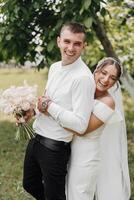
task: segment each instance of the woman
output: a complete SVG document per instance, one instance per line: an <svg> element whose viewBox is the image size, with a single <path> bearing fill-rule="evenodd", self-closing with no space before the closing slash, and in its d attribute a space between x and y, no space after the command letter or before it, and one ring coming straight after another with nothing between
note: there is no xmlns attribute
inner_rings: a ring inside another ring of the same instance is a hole
<svg viewBox="0 0 134 200"><path fill-rule="evenodd" d="M129 175L126 171L127 176L127 180L123 173L122 162L123 162L119 151L118 153L118 143L122 136L118 134L118 132L122 125L123 118L120 113L117 109L113 98L107 90L112 87L117 86L112 93L117 93L118 89L118 84L117 82L120 77L122 73L122 68L119 62L114 59L110 57L104 59L99 62L96 69L94 73L94 77L96 84L95 100L94 105L93 111L89 121L89 124L84 136L81 137L75 136L72 143L71 148L71 157L69 170L67 184L67 200L93 200L95 191L96 190L96 200L128 200L130 195L129 186ZM107 159L112 155L110 164L113 168L107 165ZM105 131L105 135L107 135L107 139L102 133L107 127L111 128L109 130ZM117 146L117 149L110 148L109 144ZM112 135L112 128L114 132L116 131L117 136L113 138L116 135ZM126 170L128 170L126 161L124 165ZM110 139L109 132L111 132L111 137ZM111 185L112 180L112 176L114 179ZM113 151L116 154L112 154ZM126 188L123 188L125 184ZM124 143L124 148L126 145ZM115 187L111 186L115 185ZM97 191L96 189L97 184Z"/></svg>
<svg viewBox="0 0 134 200"><path fill-rule="evenodd" d="M130 180L128 166L128 161L127 142L126 127L123 109L122 98L120 88L115 92L111 91L115 88L111 88L109 92L113 95L113 99L114 97L116 104L116 106L121 112L124 120L118 123L114 126L114 124L107 124L100 139L101 151L101 159L99 175L97 183L97 188L95 196L96 196L96 200L108 200L106 199L113 200L126 200L130 199Z"/></svg>

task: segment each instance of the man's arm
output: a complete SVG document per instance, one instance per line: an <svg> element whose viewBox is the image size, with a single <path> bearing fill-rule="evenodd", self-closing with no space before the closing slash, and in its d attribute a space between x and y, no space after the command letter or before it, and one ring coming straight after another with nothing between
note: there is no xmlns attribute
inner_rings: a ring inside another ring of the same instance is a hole
<svg viewBox="0 0 134 200"><path fill-rule="evenodd" d="M88 76L83 76L85 77L79 77L78 79L74 81L72 89L72 111L67 110L53 102L50 105L47 110L50 115L63 127L66 128L71 129L81 134L83 134L85 131L88 125L89 120L92 108L93 108L94 95L95 87L94 83L92 82Z"/></svg>
<svg viewBox="0 0 134 200"><path fill-rule="evenodd" d="M115 106L115 104L112 98L108 96L106 97L104 97L96 103L98 104L96 106L95 104L91 114L89 121L88 126L86 130L82 135L70 129L66 129L65 127L65 129L72 132L74 134L79 135L77 136L82 136L94 131L100 127L104 124L107 123L107 122L112 116L114 112Z"/></svg>

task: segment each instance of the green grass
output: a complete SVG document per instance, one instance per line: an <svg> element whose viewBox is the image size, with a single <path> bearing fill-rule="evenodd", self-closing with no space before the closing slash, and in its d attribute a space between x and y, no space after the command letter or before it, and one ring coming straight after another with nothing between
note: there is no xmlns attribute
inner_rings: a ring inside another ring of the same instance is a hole
<svg viewBox="0 0 134 200"><path fill-rule="evenodd" d="M16 129L15 124L10 122L11 121L0 121L0 169L0 199L3 200L28 200L33 199L27 195L24 191L22 187L22 171L24 155L25 150L26 146L26 142L22 141L18 143L18 142L15 141L14 136Z"/></svg>
<svg viewBox="0 0 134 200"><path fill-rule="evenodd" d="M16 142L14 139L16 129L13 117L4 116L3 114L0 114L0 200L33 200L33 198L29 196L22 188L22 177L23 161L27 142L25 141ZM27 80L30 85L37 84L38 86L38 95L42 94L44 89L44 85L46 84L47 76L47 70L43 70L39 72L33 70L11 69L0 69L0 89L4 89L9 87L12 85L23 85L23 80ZM134 200L134 135L133 137L134 131L134 109L133 102L130 97L126 94L124 94L124 102L125 112L127 127L128 139L129 165L131 181L132 195L131 200Z"/></svg>
<svg viewBox="0 0 134 200"><path fill-rule="evenodd" d="M127 129L128 145L128 158L129 168L131 183L131 189L132 191L131 200L134 200L134 103L132 99L128 97L128 96L125 92L124 94L124 99L123 97L124 102L124 106L125 114Z"/></svg>
<svg viewBox="0 0 134 200"><path fill-rule="evenodd" d="M25 141L16 142L14 138L15 138L16 127L15 126L15 120L10 116L3 115L3 113L0 113L0 200L32 200L33 198L31 197L23 190L22 185L22 179L23 163L26 145L27 145L27 142ZM48 70L47 69L39 71L39 72L34 70L10 69L0 69L0 89L5 89L11 86L12 85L18 86L22 85L24 80L27 80L28 84L31 85L37 84L38 86L38 95L41 95L43 93L44 87L46 83Z"/></svg>

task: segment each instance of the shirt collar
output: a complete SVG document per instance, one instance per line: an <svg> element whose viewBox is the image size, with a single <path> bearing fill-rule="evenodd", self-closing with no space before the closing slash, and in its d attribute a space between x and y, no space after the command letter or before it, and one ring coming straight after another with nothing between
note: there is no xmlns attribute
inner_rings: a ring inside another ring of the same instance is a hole
<svg viewBox="0 0 134 200"><path fill-rule="evenodd" d="M79 62L80 64L81 58L80 56L76 61L68 65L62 66L62 61L61 64L61 69L68 70L77 66L78 66Z"/></svg>

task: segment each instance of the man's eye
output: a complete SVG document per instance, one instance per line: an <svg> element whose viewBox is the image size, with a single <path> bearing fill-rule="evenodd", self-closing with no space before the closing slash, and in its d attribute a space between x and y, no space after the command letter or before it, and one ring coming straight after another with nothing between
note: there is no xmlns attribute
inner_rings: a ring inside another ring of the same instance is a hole
<svg viewBox="0 0 134 200"><path fill-rule="evenodd" d="M70 42L68 41L64 41L64 43L68 44Z"/></svg>
<svg viewBox="0 0 134 200"><path fill-rule="evenodd" d="M75 46L80 46L82 44L80 43L75 43Z"/></svg>

